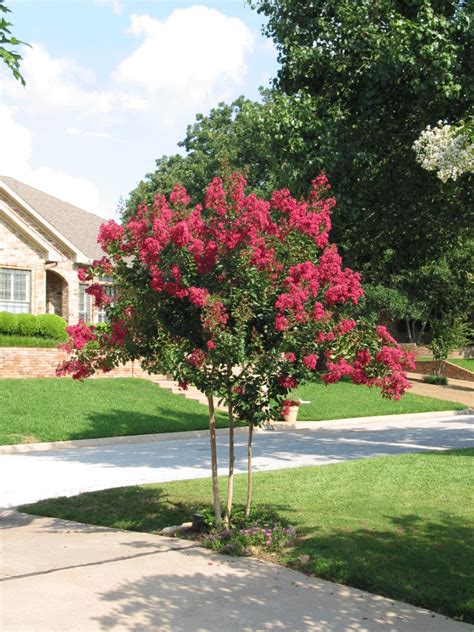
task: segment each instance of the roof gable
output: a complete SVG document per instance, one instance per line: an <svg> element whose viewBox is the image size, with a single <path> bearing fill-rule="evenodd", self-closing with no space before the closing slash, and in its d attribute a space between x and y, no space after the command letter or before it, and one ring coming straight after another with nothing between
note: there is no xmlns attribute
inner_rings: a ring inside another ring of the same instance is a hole
<svg viewBox="0 0 474 632"><path fill-rule="evenodd" d="M25 202L74 246L90 259L100 259L104 253L96 241L100 226L107 220L41 191L8 176L0 176L0 180Z"/></svg>

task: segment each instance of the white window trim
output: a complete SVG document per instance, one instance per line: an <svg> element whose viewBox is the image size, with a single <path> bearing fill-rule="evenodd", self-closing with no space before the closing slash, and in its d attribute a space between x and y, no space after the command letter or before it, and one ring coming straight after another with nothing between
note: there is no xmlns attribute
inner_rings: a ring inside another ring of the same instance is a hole
<svg viewBox="0 0 474 632"><path fill-rule="evenodd" d="M23 313L31 313L31 293L32 271L28 269L16 268L10 268L1 266L0 271L10 273L10 299L0 299L0 303L8 306L8 304L23 304L27 306L27 311ZM15 299L15 294L14 281L15 273L24 273L26 277L26 300L19 300Z"/></svg>

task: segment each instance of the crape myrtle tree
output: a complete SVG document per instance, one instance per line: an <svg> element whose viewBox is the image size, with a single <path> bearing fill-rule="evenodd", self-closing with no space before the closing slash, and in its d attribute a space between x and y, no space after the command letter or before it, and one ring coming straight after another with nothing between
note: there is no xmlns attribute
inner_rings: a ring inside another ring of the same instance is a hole
<svg viewBox="0 0 474 632"><path fill-rule="evenodd" d="M97 371L107 371L128 360L137 358L150 373L169 371L185 390L190 383L204 392L208 399L214 508L217 527L221 524L221 503L219 494L215 432L215 403L222 400L228 408L229 434L229 469L225 521L228 525L233 504L234 426L236 419L248 424L248 486L246 512L249 516L252 491L252 439L254 426L278 417L289 404L288 393L304 381L318 377L329 384L347 376L356 384L380 387L383 396L398 399L408 386L403 368L411 366L411 357L402 352L384 328L351 319L351 312L362 295L359 274L343 266L336 247L328 242L331 211L335 204L325 174L315 178L307 200L295 200L288 190L274 190L269 200L245 192L245 178L235 173L224 181L215 177L206 189L203 204L192 205L185 189L177 184L168 198L158 193L152 204L140 203L134 216L121 226L111 219L100 228L99 243L108 256L79 272L83 281L106 275L114 277L116 292L112 303L101 285L93 282L87 290L108 314L108 325L96 327L81 322L68 328L70 357L58 372L82 380Z"/></svg>

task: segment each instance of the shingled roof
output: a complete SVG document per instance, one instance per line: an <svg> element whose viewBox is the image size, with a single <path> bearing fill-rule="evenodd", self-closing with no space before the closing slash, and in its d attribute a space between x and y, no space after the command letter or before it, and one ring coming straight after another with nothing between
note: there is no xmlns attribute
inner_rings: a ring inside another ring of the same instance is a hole
<svg viewBox="0 0 474 632"><path fill-rule="evenodd" d="M0 181L2 181L75 246L91 259L97 259L102 257L104 253L97 243L97 237L100 225L107 220L25 184L11 177L0 175Z"/></svg>

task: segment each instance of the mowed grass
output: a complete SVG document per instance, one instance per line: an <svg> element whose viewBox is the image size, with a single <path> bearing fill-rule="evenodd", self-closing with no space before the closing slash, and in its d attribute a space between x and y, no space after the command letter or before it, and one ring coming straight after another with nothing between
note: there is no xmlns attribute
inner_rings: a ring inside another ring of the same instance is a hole
<svg viewBox="0 0 474 632"><path fill-rule="evenodd" d="M278 556L276 561L320 577L427 608L452 617L462 617L464 621L474 622L474 448L446 452L426 453L360 460L339 464L254 474L254 507L274 513L281 522L297 527L296 543ZM192 513L211 506L211 484L209 479L165 484L140 486L89 493L74 497L49 500L21 507L21 511L100 525L155 533L166 526L189 520ZM242 475L236 479L236 503L242 505L245 498L246 477ZM307 554L309 561L298 560Z"/></svg>
<svg viewBox="0 0 474 632"><path fill-rule="evenodd" d="M309 383L296 390L293 395L312 403L299 405L298 420L318 421L328 419L334 419L407 413L413 413L450 410L465 409L466 405L426 397L413 394L408 391L399 401L383 399L378 389L354 385L345 381L327 386L321 383Z"/></svg>
<svg viewBox="0 0 474 632"><path fill-rule="evenodd" d="M0 334L0 347L32 347L53 348L57 347L60 341L53 339L36 337L28 336L12 335Z"/></svg>
<svg viewBox="0 0 474 632"><path fill-rule="evenodd" d="M474 372L474 358L463 358L459 359L449 359L449 362L458 366L466 369L472 372Z"/></svg>
<svg viewBox="0 0 474 632"><path fill-rule="evenodd" d="M71 379L34 379L0 380L0 445L37 441L41 442L181 431L207 429L208 425L207 407L161 388L146 380L127 378L101 379L78 382ZM217 416L217 427L225 427L226 417L219 412Z"/></svg>
<svg viewBox="0 0 474 632"><path fill-rule="evenodd" d="M125 378L88 380L81 383L68 379L54 379L42 379L0 380L0 444L54 441L206 429L208 425L207 407L161 388L145 380ZM398 402L383 399L377 391L346 383L340 383L327 387L321 384L310 384L298 390L298 395L305 400L311 400L311 404L300 406L299 420L318 420L402 413L411 413L466 408L460 404L408 394ZM217 427L226 427L226 419L223 413L217 413Z"/></svg>

